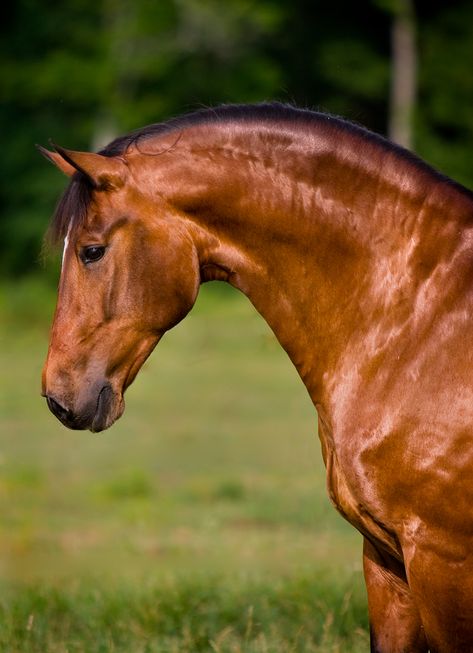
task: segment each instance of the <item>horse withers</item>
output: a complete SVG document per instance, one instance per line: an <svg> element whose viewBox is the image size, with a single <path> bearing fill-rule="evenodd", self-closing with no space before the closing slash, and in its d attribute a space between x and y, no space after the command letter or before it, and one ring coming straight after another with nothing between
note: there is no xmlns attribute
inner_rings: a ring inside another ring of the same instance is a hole
<svg viewBox="0 0 473 653"><path fill-rule="evenodd" d="M165 331L177 324L192 308L202 281L220 279L242 290L269 324L296 367L316 406L329 495L339 512L364 535L364 571L368 595L372 649L379 653L464 652L473 650L473 240L473 194L401 148L364 129L328 115L275 105L224 106L150 126L119 138L98 154L60 149L41 151L71 179L50 226L52 238L65 244L57 305L43 377L43 392L53 413L68 427L98 431L108 428L124 412L123 394Z"/></svg>

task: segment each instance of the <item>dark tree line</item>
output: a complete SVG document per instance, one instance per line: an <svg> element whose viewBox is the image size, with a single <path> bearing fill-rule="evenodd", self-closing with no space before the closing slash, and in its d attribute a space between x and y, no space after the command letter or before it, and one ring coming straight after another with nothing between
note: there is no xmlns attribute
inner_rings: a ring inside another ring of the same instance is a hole
<svg viewBox="0 0 473 653"><path fill-rule="evenodd" d="M3 274L24 273L36 268L42 235L64 180L36 154L33 143L47 144L48 138L75 149L97 148L122 132L209 104L277 99L339 114L409 143L422 157L465 184L473 187L473 1L459 0L453 4L432 0L368 0L362 4L346 0L330 3L313 0L161 0L68 0L63 3L48 3L43 0L20 0L5 6L0 45L2 142L0 186L1 212L0 269Z"/></svg>

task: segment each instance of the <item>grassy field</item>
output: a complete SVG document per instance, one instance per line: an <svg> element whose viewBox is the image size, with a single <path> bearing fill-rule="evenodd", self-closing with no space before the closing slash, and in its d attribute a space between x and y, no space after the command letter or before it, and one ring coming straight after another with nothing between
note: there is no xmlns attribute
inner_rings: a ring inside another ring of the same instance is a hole
<svg viewBox="0 0 473 653"><path fill-rule="evenodd" d="M0 651L17 652L77 652L246 651L368 651L365 599L361 571L361 537L334 512L326 497L314 409L294 369L266 326L244 297L215 283L203 288L195 309L185 321L165 337L128 392L125 416L109 431L96 435L66 430L52 417L38 392L54 296L40 281L0 286L0 497L2 508L0 516Z"/></svg>

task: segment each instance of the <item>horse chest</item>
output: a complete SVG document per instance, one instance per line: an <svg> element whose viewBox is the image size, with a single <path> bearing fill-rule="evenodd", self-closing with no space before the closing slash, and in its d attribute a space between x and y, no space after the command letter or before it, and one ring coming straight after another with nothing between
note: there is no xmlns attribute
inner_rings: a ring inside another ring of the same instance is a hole
<svg viewBox="0 0 473 653"><path fill-rule="evenodd" d="M347 479L347 470L341 465L330 433L319 416L319 435L321 442L323 456L327 472L327 490L331 501L339 513L352 525L364 535L386 550L397 558L402 559L399 543L396 537L368 507L370 503L368 499L372 489L366 486L364 490L354 491Z"/></svg>

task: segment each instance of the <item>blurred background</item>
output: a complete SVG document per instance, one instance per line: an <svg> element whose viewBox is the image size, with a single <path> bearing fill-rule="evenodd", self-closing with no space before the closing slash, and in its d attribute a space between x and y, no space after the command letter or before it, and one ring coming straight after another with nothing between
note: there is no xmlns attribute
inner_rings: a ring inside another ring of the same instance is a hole
<svg viewBox="0 0 473 653"><path fill-rule="evenodd" d="M192 314L166 337L127 394L127 412L114 429L99 436L67 431L49 413L39 395L40 376L55 299L58 265L54 257L41 261L41 239L66 180L37 154L34 143L47 144L49 138L71 149L97 149L124 132L192 110L221 103L278 100L342 115L408 146L433 165L467 186L473 186L473 1L381 0L323 2L316 0L68 0L59 4L38 0L19 0L4 7L0 39L2 147L0 183L0 588L0 648L15 651L358 651L367 650L366 609L361 570L361 538L328 506L314 411L300 380L264 323L242 296L219 284L206 285Z"/></svg>
<svg viewBox="0 0 473 653"><path fill-rule="evenodd" d="M2 231L0 265L4 274L18 274L35 268L41 236L63 182L49 167L40 164L33 143L47 144L49 137L69 148L97 148L125 131L203 106L226 102L249 102L276 99L343 115L379 132L404 141L429 162L468 186L473 184L472 152L473 148L473 1L463 0L450 3L433 0L369 0L359 3L342 0L332 3L315 0L225 0L68 0L58 5L39 0L19 0L5 9L1 30L2 141L1 176Z"/></svg>

